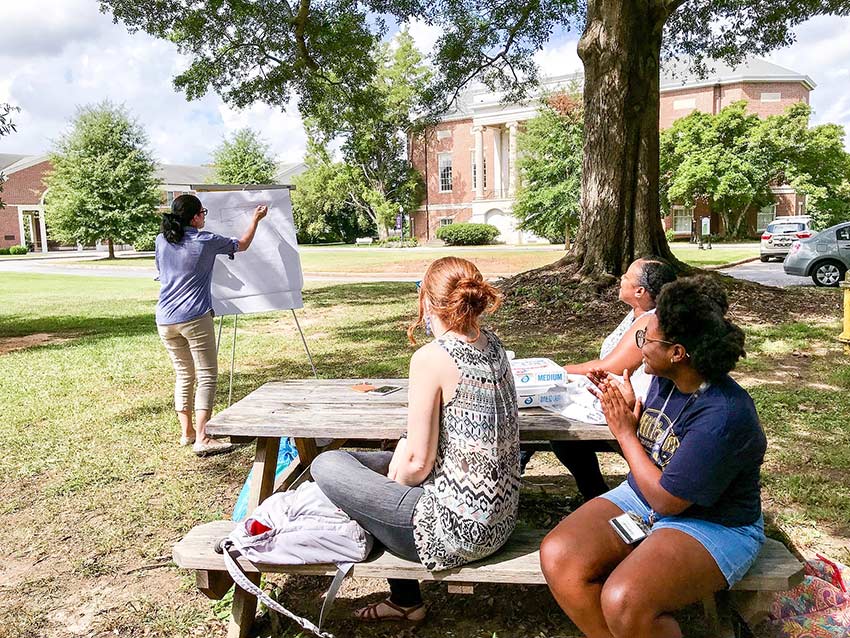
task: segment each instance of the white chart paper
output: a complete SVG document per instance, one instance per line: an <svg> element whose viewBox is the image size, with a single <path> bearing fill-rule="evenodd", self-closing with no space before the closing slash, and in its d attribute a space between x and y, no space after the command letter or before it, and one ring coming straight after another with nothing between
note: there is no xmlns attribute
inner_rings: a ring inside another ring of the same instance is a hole
<svg viewBox="0 0 850 638"><path fill-rule="evenodd" d="M232 261L226 255L217 257L213 273L212 288L213 309L217 316L302 308L303 277L298 250L289 189L279 189L244 191L213 191L196 193L207 211L204 230L230 237L240 238L248 228L256 206L261 204L268 205L268 215L260 222L252 244L247 251L237 253Z"/></svg>

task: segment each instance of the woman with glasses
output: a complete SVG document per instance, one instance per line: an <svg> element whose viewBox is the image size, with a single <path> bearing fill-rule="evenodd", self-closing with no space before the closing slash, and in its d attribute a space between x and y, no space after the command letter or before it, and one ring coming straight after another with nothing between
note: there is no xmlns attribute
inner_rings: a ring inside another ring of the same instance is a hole
<svg viewBox="0 0 850 638"><path fill-rule="evenodd" d="M170 212L163 215L160 232L155 241L155 260L161 286L156 312L158 331L172 361L176 376L174 399L182 433L180 445L193 445L194 452L200 456L230 450L232 445L206 437L205 427L213 409L217 379L217 355L212 312L211 287L213 268L217 255L227 254L232 260L235 252L247 250L253 240L258 224L267 214L267 206L257 206L248 228L240 239L226 237L203 231L207 212L195 195L183 194L174 199Z"/></svg>
<svg viewBox="0 0 850 638"><path fill-rule="evenodd" d="M764 541L759 474L767 444L751 397L728 374L744 354L744 333L726 318L728 305L725 293L715 281L699 276L667 284L659 295L656 313L634 336L635 345L641 349L647 373L655 375L645 402L635 398L628 378L621 384L610 381L600 383L599 394L608 425L620 445L631 472L620 486L583 505L558 525L544 540L540 552L542 569L556 601L588 638L681 638L682 632L670 613L740 581L755 560Z"/></svg>
<svg viewBox="0 0 850 638"><path fill-rule="evenodd" d="M598 359L564 366L567 373L574 375L590 375L591 379L605 378L607 373L622 375L625 369L631 374L635 384L645 392L649 383L649 377L643 373L641 350L635 346L634 335L637 330L645 328L655 309L657 296L664 285L676 279L676 272L668 262L659 258L642 258L632 263L620 279L618 299L631 308L623 320L603 342ZM613 451L608 443L593 441L550 441L551 449L574 477L579 491L587 501L607 491L608 487L601 473L596 452Z"/></svg>

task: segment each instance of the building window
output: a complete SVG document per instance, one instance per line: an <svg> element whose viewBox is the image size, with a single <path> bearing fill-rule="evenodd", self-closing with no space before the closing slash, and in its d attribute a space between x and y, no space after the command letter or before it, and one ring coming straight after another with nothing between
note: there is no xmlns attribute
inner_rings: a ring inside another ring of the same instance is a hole
<svg viewBox="0 0 850 638"><path fill-rule="evenodd" d="M775 92L770 93L762 92L760 96L760 101L764 103L765 102L781 102L781 93Z"/></svg>
<svg viewBox="0 0 850 638"><path fill-rule="evenodd" d="M759 232L763 231L775 219L776 215L777 206L775 203L764 207L757 212L756 229Z"/></svg>
<svg viewBox="0 0 850 638"><path fill-rule="evenodd" d="M453 186L452 163L452 155L449 153L438 154L438 167L440 192L451 192Z"/></svg>
<svg viewBox="0 0 850 638"><path fill-rule="evenodd" d="M677 205L672 206L673 222L673 231L677 233L689 233L692 231L693 209L694 208Z"/></svg>
<svg viewBox="0 0 850 638"><path fill-rule="evenodd" d="M451 138L452 134L451 130L438 130L436 134L437 140L440 141L446 139Z"/></svg>
<svg viewBox="0 0 850 638"><path fill-rule="evenodd" d="M166 191L166 205L170 207L172 204L176 196L176 192L172 191Z"/></svg>
<svg viewBox="0 0 850 638"><path fill-rule="evenodd" d="M440 227L447 226L453 224L453 218L449 217L439 218L439 225Z"/></svg>
<svg viewBox="0 0 850 638"><path fill-rule="evenodd" d="M695 98L684 98L682 99L678 99L673 101L673 110L690 110L696 108L696 102Z"/></svg>
<svg viewBox="0 0 850 638"><path fill-rule="evenodd" d="M797 214L802 216L806 214L806 208L805 201L798 201L797 204Z"/></svg>
<svg viewBox="0 0 850 638"><path fill-rule="evenodd" d="M477 165L475 161L475 152L474 149L471 153L471 160L472 186L473 190L477 188ZM483 188L487 189L487 170L486 155L483 158Z"/></svg>

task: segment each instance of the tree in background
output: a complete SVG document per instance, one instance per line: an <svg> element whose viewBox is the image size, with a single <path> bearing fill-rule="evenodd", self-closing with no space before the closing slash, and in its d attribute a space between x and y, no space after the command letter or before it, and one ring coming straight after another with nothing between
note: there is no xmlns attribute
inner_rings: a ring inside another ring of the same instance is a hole
<svg viewBox="0 0 850 638"><path fill-rule="evenodd" d="M4 103L0 105L0 137L8 134L16 130L15 124L11 119L11 113L19 110L20 109ZM5 179L4 173L0 172L0 193L2 192ZM5 205L0 197L0 208L1 210Z"/></svg>
<svg viewBox="0 0 850 638"><path fill-rule="evenodd" d="M298 213L306 222L324 223L328 220L328 208L333 201L339 214L348 216L347 227L363 229L368 219L381 237L386 237L398 214L410 215L420 204L423 194L422 178L406 158L406 137L413 130L415 113L430 78L430 73L408 32L403 29L392 41L377 46L373 52L377 73L369 88L372 98L368 105L349 104L346 108L333 107L339 118L331 128L328 124L329 113L320 113L306 123L314 152L307 171L297 180L293 203L303 209ZM340 152L343 162L334 162L326 148L334 141L341 141Z"/></svg>
<svg viewBox="0 0 850 638"><path fill-rule="evenodd" d="M70 128L55 144L49 158L53 168L45 180L49 191L46 203L46 218L53 234L60 241L88 244L101 240L108 241L109 257L114 258L114 242L130 243L139 236L148 233L157 220L155 210L162 200L155 174L156 166L151 153L147 148L147 137L143 129L124 108L107 102L79 108Z"/></svg>
<svg viewBox="0 0 850 638"><path fill-rule="evenodd" d="M530 231L555 243L566 242L568 250L570 233L578 224L580 207L582 152L584 138L583 115L580 99L574 92L552 95L543 100L539 114L526 122L525 130L520 133L518 144L519 152L518 167L522 176L521 185L516 194L513 213L519 219L519 229Z"/></svg>
<svg viewBox="0 0 850 638"><path fill-rule="evenodd" d="M850 220L850 155L844 149L845 132L842 126L835 124L824 124L809 128L811 109L807 104L799 103L789 107L784 114L766 118L756 132L756 144L769 150L774 161L775 183L788 183L799 193L806 194L806 211L811 216L815 229L822 229L841 222Z"/></svg>
<svg viewBox="0 0 850 638"><path fill-rule="evenodd" d="M236 132L230 140L225 139L219 147L213 152L213 163L214 171L211 179L213 183L234 184L274 184L277 168L275 158L271 153L268 145L260 137L258 133L249 128L243 128Z"/></svg>
<svg viewBox="0 0 850 638"><path fill-rule="evenodd" d="M357 206L352 187L356 180L356 175L346 163L333 161L323 147L308 139L308 147L305 161L307 169L292 180L295 188L292 192L293 211L299 243L311 243L341 241L351 243L358 237L374 235L376 229L374 221L365 213L364 209Z"/></svg>
<svg viewBox="0 0 850 638"><path fill-rule="evenodd" d="M443 109L475 78L483 79L491 88L506 90L505 99L514 100L538 80L533 55L545 45L553 33L572 28L584 29L577 48L584 67L585 142L582 175L582 219L573 252L566 259L579 277L613 283L637 255L654 254L673 259L662 228L659 203L659 142L660 68L662 57L686 59L689 67L705 74L712 58L735 65L749 55L762 55L794 41L793 27L816 15L850 15L850 4L845 0L604 0L506 0L496 3L473 3L462 0L434 0L425 3L397 0L340 4L332 0L280 0L272 3L169 0L101 0L101 4L129 26L175 42L192 63L174 82L194 99L212 88L237 107L260 101L284 106L295 92L304 116L322 113L322 122L330 122L351 106L367 110L372 102L371 88L376 66L372 47L386 31L386 22L374 15L391 15L398 23L416 19L443 28L431 57L438 72L428 102L434 112Z"/></svg>
<svg viewBox="0 0 850 638"><path fill-rule="evenodd" d="M843 195L848 191L848 156L843 147L843 130L834 124L808 128L810 109L806 104L793 105L783 114L762 119L746 112L746 102L742 101L728 106L715 115L697 112L678 120L661 134L661 199L665 210L675 203L690 206L701 200L722 219L724 235L741 238L754 230L746 225L747 212L773 203L776 199L770 187L788 184L807 196L809 210L821 226L846 214L849 205Z"/></svg>

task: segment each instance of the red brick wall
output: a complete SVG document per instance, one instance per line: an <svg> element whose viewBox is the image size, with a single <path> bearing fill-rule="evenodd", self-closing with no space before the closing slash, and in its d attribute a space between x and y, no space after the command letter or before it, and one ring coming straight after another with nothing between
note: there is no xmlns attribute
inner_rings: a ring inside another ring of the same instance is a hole
<svg viewBox="0 0 850 638"><path fill-rule="evenodd" d="M0 209L0 248L4 248L14 246L20 244L20 230L18 220L18 208L10 205ZM13 240L6 239L7 236L13 236ZM4 195L0 193L0 199Z"/></svg>
<svg viewBox="0 0 850 638"><path fill-rule="evenodd" d="M428 212L423 208L413 213L414 227L414 233L417 239L421 241L432 241L436 239L436 232L440 225L440 218L451 217L454 223L458 223L467 222L471 219L472 211L470 207L462 207L447 209L434 209L429 207ZM430 231L426 235L426 227Z"/></svg>
<svg viewBox="0 0 850 638"><path fill-rule="evenodd" d="M0 196L4 202L15 204L27 204L36 205L40 203L41 197L45 190L43 179L45 175L51 168L49 161L45 161L35 165L8 175L6 175L6 181L3 186L3 192Z"/></svg>
<svg viewBox="0 0 850 638"><path fill-rule="evenodd" d="M799 82L749 82L724 85L677 89L662 93L660 99L660 116L659 121L661 129L669 128L675 120L688 115L696 110L706 113L713 113L739 100L747 100L747 111L764 117L783 113L790 105L800 102L809 103L809 89ZM780 93L780 99L776 102L761 102L762 93ZM694 107L674 109L675 102L693 99Z"/></svg>
<svg viewBox="0 0 850 638"><path fill-rule="evenodd" d="M471 118L459 121L443 122L428 130L427 135L427 154L423 136L416 136L411 143L411 159L413 164L427 180L427 189L430 205L469 203L474 195L472 184L472 152L474 148L474 141L471 129L472 125ZM440 193L439 183L438 155L443 153L451 153L452 159L453 186L451 192ZM484 135L485 154L489 154L492 143L490 136ZM448 131L452 135L439 141L436 134L441 131Z"/></svg>

